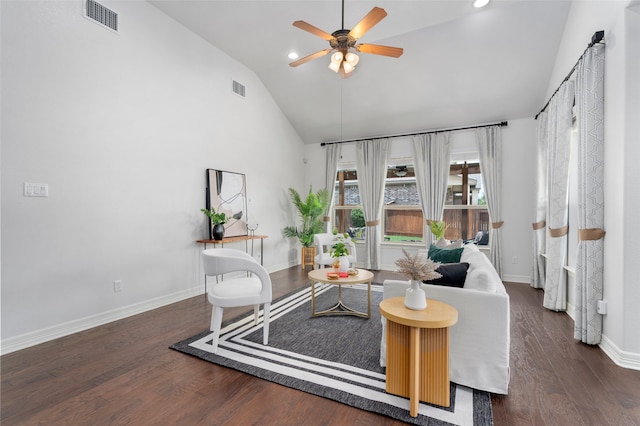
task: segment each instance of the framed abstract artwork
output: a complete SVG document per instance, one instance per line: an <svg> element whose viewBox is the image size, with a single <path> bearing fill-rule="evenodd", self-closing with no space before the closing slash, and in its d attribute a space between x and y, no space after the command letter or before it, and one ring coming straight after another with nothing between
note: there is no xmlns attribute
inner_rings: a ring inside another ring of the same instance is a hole
<svg viewBox="0 0 640 426"><path fill-rule="evenodd" d="M244 174L212 169L207 169L206 208L209 209L213 207L216 212L224 212L229 220L224 226L225 230L224 236L228 237L248 235L247 218L246 178ZM211 225L209 228L211 233ZM209 238L213 238L212 234Z"/></svg>

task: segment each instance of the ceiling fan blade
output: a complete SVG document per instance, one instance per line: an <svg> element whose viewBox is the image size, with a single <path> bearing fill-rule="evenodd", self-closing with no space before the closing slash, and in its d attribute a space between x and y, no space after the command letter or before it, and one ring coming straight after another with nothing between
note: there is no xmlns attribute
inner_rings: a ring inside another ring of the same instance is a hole
<svg viewBox="0 0 640 426"><path fill-rule="evenodd" d="M349 35L356 39L360 38L375 25L387 15L386 11L383 8L375 7L350 31Z"/></svg>
<svg viewBox="0 0 640 426"><path fill-rule="evenodd" d="M302 58L290 63L289 66L294 67L298 66L305 63L317 58L318 58L327 54L333 50L332 48L328 48L312 54Z"/></svg>
<svg viewBox="0 0 640 426"><path fill-rule="evenodd" d="M301 20L293 22L293 26L294 26L326 40L329 41L335 38L330 34L304 21Z"/></svg>
<svg viewBox="0 0 640 426"><path fill-rule="evenodd" d="M386 46L371 44L360 44L355 46L356 50L360 52L372 54L381 55L397 58L403 54L403 48L394 47Z"/></svg>

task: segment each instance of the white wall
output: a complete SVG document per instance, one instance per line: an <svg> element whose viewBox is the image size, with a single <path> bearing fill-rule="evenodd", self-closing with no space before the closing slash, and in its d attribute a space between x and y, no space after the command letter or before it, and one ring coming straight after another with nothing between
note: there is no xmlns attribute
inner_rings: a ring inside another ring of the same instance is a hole
<svg viewBox="0 0 640 426"><path fill-rule="evenodd" d="M204 206L205 168L214 168L247 174L250 219L259 223L258 234L266 234L264 264L271 272L299 262L295 244L281 237L281 228L295 220L286 193L293 176L303 176L303 144L255 74L145 2L102 1L121 16L118 35L83 17L82 1L1 1L2 76L2 214L2 250L1 289L2 349L4 353L203 292L203 280L198 252L203 248L193 241L207 236L206 221L199 209ZM27 198L22 195L24 181L49 184L48 198ZM246 85L246 99L231 93L232 79ZM124 290L115 294L113 280L122 280Z"/></svg>
<svg viewBox="0 0 640 426"><path fill-rule="evenodd" d="M532 117L518 120L510 120L508 127L503 128L503 203L502 207L504 224L502 229L503 241L503 280L527 283L531 282L532 263L533 257L532 224L535 220L535 167L536 125ZM513 263L515 257L517 263Z"/></svg>
<svg viewBox="0 0 640 426"><path fill-rule="evenodd" d="M535 157L535 143L536 137L535 122L532 118L510 120L508 126L502 128L503 151L503 229L503 280L529 283L531 278L532 258L532 238L531 225L534 212L534 162L530 160ZM316 189L324 186L324 167L325 149L318 144L305 146L305 157L312 159L307 165L307 175L312 177L311 183ZM387 270L396 270L395 260L402 256L402 244L383 243L381 250L381 268ZM469 131L452 133L452 141L459 146L468 146L470 140L475 150L474 132ZM354 155L353 144L345 144L343 149ZM395 155L401 155L403 150L391 147ZM361 243L357 245L363 253L358 252L359 258L365 253ZM396 139L394 145L400 145L407 141ZM410 155L410 145L404 143L406 152Z"/></svg>
<svg viewBox="0 0 640 426"><path fill-rule="evenodd" d="M638 2L630 9L630 2L626 1L574 1L569 16L548 90L549 97L581 55L596 31L604 29L606 46L605 90L605 229L607 233L605 239L604 297L608 302L608 312L604 319L603 342L601 346L618 364L640 368L640 310L636 309L640 301L640 288L636 265L640 252L636 239L640 231L637 215L640 203L636 186L640 176L637 165L640 160L640 150L637 137L640 132L638 121L640 114L640 89L637 77L640 73L640 21L638 15Z"/></svg>
<svg viewBox="0 0 640 426"><path fill-rule="evenodd" d="M638 307L640 300L640 279L638 275L637 262L640 257L640 247L635 236L640 235L640 224L637 219L640 208L640 195L634 182L640 182L640 128L640 78L640 7L640 2L636 1L635 6L625 11L625 80L625 86L623 90L625 97L625 133L624 144L625 160L624 164L627 199L624 212L625 234L624 249L625 281L624 296L623 349L635 355L635 368L640 370L640 311Z"/></svg>

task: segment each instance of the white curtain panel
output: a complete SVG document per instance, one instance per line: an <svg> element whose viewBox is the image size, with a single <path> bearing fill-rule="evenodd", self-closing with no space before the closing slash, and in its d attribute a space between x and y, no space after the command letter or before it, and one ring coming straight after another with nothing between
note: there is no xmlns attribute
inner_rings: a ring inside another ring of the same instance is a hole
<svg viewBox="0 0 640 426"><path fill-rule="evenodd" d="M604 244L604 82L605 46L598 44L588 49L579 62L576 71L576 109L578 133L578 213L577 217L579 236L576 264L575 338L587 344L599 344L602 336L602 316L597 313L597 301L603 299Z"/></svg>
<svg viewBox="0 0 640 426"><path fill-rule="evenodd" d="M426 249L433 243L433 236L428 225L431 220L437 221L441 220L447 191L450 165L450 132L416 135L412 143L417 188L425 221L423 230Z"/></svg>
<svg viewBox="0 0 640 426"><path fill-rule="evenodd" d="M324 219L325 223L325 232L332 232L331 225L332 218L329 215L331 211L331 207L334 201L335 189L334 191L338 164L341 154L341 144L326 144L326 154L325 177L325 188L329 191L330 199Z"/></svg>
<svg viewBox="0 0 640 426"><path fill-rule="evenodd" d="M570 149L572 126L572 108L574 97L574 84L572 80L563 83L549 105L549 130L551 137L549 141L548 164L548 216L549 239L547 245L547 257L545 290L543 306L551 310L557 311L566 310L566 274L564 268L566 264L567 250L568 202L568 184Z"/></svg>
<svg viewBox="0 0 640 426"><path fill-rule="evenodd" d="M502 222L502 152L501 129L499 126L490 126L476 129L476 138L478 145L480 161L480 165L490 219L491 219L491 233L489 242L490 248L490 259L494 266L500 277L502 277L501 232Z"/></svg>
<svg viewBox="0 0 640 426"><path fill-rule="evenodd" d="M545 284L545 260L543 256L546 252L546 216L548 205L547 170L547 163L549 136L548 129L548 113L544 111L538 116L537 127L536 180L536 200L535 221L533 224L533 246L532 277L531 286L535 288L544 288Z"/></svg>
<svg viewBox="0 0 640 426"><path fill-rule="evenodd" d="M366 224L365 243L365 269L379 269L379 256L381 240L381 217L384 200L384 192L387 168L387 162L389 147L389 139L385 138L356 142L356 164L360 197Z"/></svg>

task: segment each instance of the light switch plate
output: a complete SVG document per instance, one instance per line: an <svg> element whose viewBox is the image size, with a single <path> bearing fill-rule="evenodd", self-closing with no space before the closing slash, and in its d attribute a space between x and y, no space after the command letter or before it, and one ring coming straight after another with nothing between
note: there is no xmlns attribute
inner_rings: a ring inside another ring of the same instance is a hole
<svg viewBox="0 0 640 426"><path fill-rule="evenodd" d="M26 197L49 197L48 184L38 183L31 183L25 182L23 186L23 195Z"/></svg>

